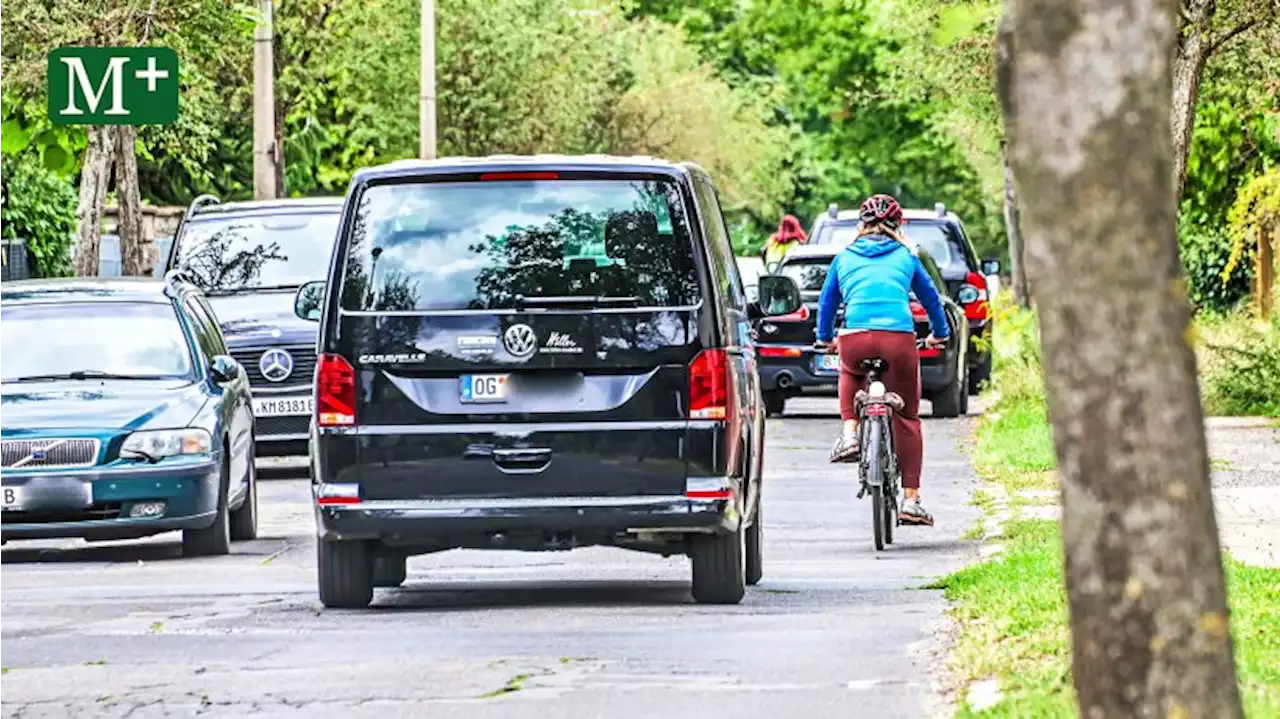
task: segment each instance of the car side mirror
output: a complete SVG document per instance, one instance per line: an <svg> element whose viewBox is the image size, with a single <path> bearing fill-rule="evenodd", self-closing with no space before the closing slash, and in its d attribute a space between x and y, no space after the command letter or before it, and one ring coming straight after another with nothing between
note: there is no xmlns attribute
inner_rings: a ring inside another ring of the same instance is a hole
<svg viewBox="0 0 1280 719"><path fill-rule="evenodd" d="M997 260L985 260L982 264L983 275L998 275L1001 269L1001 263Z"/></svg>
<svg viewBox="0 0 1280 719"><path fill-rule="evenodd" d="M749 312L753 319L786 315L798 311L802 304L802 298L798 285L791 277L770 274L761 276L757 282L757 300L749 305Z"/></svg>
<svg viewBox="0 0 1280 719"><path fill-rule="evenodd" d="M321 308L325 295L327 282L323 281L311 281L299 288L295 297L294 310L296 315L303 320L318 321L321 315Z"/></svg>
<svg viewBox="0 0 1280 719"><path fill-rule="evenodd" d="M239 376L240 370L240 366L238 362L230 356L224 355L217 355L212 360L210 366L210 374L217 383L221 384L230 382L234 380Z"/></svg>

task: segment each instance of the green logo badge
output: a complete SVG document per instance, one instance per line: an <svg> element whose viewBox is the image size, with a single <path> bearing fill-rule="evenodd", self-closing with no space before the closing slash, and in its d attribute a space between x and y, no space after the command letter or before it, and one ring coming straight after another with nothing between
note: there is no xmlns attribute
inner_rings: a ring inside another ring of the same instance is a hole
<svg viewBox="0 0 1280 719"><path fill-rule="evenodd" d="M48 54L48 114L55 125L123 125L168 124L177 118L179 103L178 57L171 49L158 47L131 48L63 47Z"/></svg>

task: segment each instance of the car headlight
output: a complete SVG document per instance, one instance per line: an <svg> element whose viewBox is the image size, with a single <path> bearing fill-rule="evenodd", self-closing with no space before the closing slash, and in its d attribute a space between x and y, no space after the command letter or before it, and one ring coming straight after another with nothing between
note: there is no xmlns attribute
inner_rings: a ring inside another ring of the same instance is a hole
<svg viewBox="0 0 1280 719"><path fill-rule="evenodd" d="M153 461L161 458L187 454L206 454L212 451L212 440L210 434L202 429L189 428L183 429L134 432L127 437L121 449L121 456L145 458Z"/></svg>
<svg viewBox="0 0 1280 719"><path fill-rule="evenodd" d="M979 294L978 289L970 285L963 285L957 294L958 301L962 304L969 304L978 300L979 298Z"/></svg>

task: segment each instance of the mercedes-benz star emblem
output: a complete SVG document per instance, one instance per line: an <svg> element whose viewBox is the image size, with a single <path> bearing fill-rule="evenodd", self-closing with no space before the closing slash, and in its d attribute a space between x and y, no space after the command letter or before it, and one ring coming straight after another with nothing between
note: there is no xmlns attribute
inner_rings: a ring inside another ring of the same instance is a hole
<svg viewBox="0 0 1280 719"><path fill-rule="evenodd" d="M259 363L259 370L264 378L272 382L282 382L290 377L294 368L294 359L288 351L276 348L267 350L261 357Z"/></svg>
<svg viewBox="0 0 1280 719"><path fill-rule="evenodd" d="M524 358L532 355L536 348L536 337L532 329L527 324L516 324L509 327L503 334L503 344L508 353L517 358Z"/></svg>

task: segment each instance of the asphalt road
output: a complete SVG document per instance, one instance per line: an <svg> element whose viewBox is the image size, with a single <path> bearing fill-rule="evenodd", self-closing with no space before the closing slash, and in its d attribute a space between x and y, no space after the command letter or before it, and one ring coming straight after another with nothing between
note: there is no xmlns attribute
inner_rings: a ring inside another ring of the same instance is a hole
<svg viewBox="0 0 1280 719"><path fill-rule="evenodd" d="M770 423L765 502L765 578L738 607L699 607L689 599L687 561L601 548L563 553L454 552L412 559L404 587L379 591L371 611L322 610L315 595L313 527L305 478L262 482L263 539L236 545L231 557L182 560L176 534L133 543L12 542L2 551L2 712L4 717L379 717L690 718L734 717L922 717L937 710L933 677L940 660L935 635L945 606L939 592L919 587L973 557L976 545L959 539L978 515L966 501L975 481L964 454L971 420L926 420L925 500L939 522L934 528L899 528L897 544L882 554L871 548L869 502L857 500L847 470L824 461L837 425L834 399L793 401L789 416Z"/></svg>

